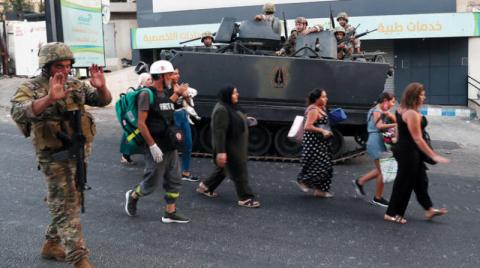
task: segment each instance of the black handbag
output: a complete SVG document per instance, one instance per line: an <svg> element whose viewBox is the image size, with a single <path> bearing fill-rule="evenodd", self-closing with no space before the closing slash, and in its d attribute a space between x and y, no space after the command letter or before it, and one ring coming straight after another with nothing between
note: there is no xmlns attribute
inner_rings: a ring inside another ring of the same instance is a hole
<svg viewBox="0 0 480 268"><path fill-rule="evenodd" d="M429 147L433 150L433 148L431 144L431 139L429 133L425 130L423 130L422 133L423 138L426 142ZM438 163L434 161L434 160L425 154L426 153L421 152L421 156L423 161L429 164L434 165Z"/></svg>

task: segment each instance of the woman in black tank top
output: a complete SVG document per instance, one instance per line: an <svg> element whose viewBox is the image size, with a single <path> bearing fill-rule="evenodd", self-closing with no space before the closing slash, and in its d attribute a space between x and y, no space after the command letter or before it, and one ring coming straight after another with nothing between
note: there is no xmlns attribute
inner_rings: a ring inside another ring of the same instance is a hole
<svg viewBox="0 0 480 268"><path fill-rule="evenodd" d="M427 124L426 119L418 112L425 99L425 91L423 85L419 83L411 83L406 88L403 95L400 106L396 113L398 129L398 140L394 151L394 155L398 163L398 169L396 178L393 187L389 205L386 213L383 218L388 221L404 224L407 222L404 216L412 191L414 191L418 201L425 210L425 218L430 221L433 217L446 214L447 210L444 208L438 209L434 208L428 193L428 178L426 172L427 168L424 162L425 156L430 158L437 163L448 163L449 160L439 155L430 148L422 136L423 131Z"/></svg>

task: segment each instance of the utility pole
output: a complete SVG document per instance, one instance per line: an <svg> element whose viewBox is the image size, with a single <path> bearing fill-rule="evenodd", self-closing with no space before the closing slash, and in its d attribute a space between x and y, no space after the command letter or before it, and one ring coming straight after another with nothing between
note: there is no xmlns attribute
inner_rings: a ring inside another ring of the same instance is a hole
<svg viewBox="0 0 480 268"><path fill-rule="evenodd" d="M0 55L2 59L2 70L4 75L8 75L8 58L9 58L8 54L7 39L6 26L5 17L4 15L6 11L5 3L0 3L0 19L2 23L2 31L3 33L0 39Z"/></svg>

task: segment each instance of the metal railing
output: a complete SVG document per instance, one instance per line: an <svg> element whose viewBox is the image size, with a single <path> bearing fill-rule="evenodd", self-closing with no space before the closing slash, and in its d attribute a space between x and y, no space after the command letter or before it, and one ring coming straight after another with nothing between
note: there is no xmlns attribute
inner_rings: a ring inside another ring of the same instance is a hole
<svg viewBox="0 0 480 268"><path fill-rule="evenodd" d="M476 90L477 88L477 99L480 99L480 81L474 78L469 75L467 75L467 84L473 86Z"/></svg>

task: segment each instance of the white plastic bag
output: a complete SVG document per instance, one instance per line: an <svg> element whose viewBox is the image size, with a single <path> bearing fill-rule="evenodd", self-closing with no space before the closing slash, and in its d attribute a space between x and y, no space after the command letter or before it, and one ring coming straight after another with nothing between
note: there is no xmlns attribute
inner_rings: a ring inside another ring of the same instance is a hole
<svg viewBox="0 0 480 268"><path fill-rule="evenodd" d="M394 181L396 177L398 166L397 162L393 156L392 156L384 158L380 158L380 165L384 183L389 183Z"/></svg>
<svg viewBox="0 0 480 268"><path fill-rule="evenodd" d="M302 143L303 136L304 132L304 116L296 116L288 133L288 138L298 143Z"/></svg>

